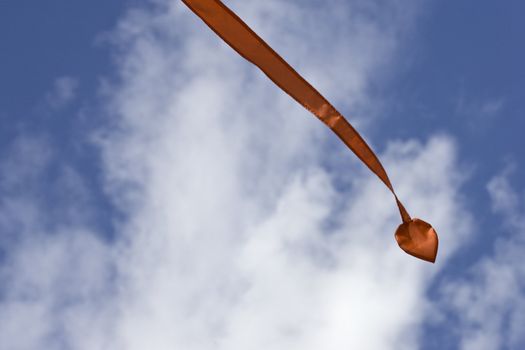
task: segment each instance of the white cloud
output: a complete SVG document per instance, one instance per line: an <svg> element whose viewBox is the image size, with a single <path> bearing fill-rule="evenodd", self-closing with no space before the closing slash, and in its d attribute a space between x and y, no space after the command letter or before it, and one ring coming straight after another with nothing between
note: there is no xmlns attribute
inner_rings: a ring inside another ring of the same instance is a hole
<svg viewBox="0 0 525 350"><path fill-rule="evenodd" d="M121 25L124 51L119 58L123 68L122 84L112 88L113 110L119 121L119 129L103 137L110 190L132 219L124 225L130 241L122 267L126 286L119 300L122 312L115 324L122 349L165 348L203 349L320 348L362 347L372 349L416 347L417 332L405 332L425 318L425 287L436 268L406 257L396 246L391 235L399 221L392 198L377 180L363 170L340 144L331 151L344 154L338 162L346 162L347 181L352 182L352 192L336 192L329 172L319 166L328 131L216 38L197 18L178 4L151 18L136 14ZM393 36L357 13L355 19L364 26L354 29L351 5L341 3L339 9L351 17L341 16L325 30L318 28L288 30L293 23L314 14L324 19L331 9L311 9L276 1L233 3L247 11L265 37L293 53L308 53L308 58L295 65L315 79L327 67L340 66L336 84L320 78L322 90L336 97L363 91L369 73L377 65L376 52L388 53ZM454 214L463 213L456 196L458 183L454 146L447 138L436 138L425 145L415 142L394 144L384 157L408 206L417 208L442 231L442 262L454 248L453 235L461 239L468 227ZM311 33L325 39L318 53L310 43L300 41ZM176 22L187 36L183 39L172 28ZM344 42L327 39L342 33L346 34ZM362 65L347 64L348 56L360 61ZM292 14L291 22L279 13ZM174 44L166 45L165 32ZM262 16L267 11L277 17Z"/></svg>
<svg viewBox="0 0 525 350"><path fill-rule="evenodd" d="M493 210L502 216L502 230L496 242L494 253L475 264L468 276L445 284L443 288L443 303L459 318L458 334L461 340L461 349L521 349L525 344L525 337L523 331L525 324L525 271L522 262L525 251L525 220L523 196L510 185L509 180L510 171L508 169L495 177L489 182L487 187L492 200Z"/></svg>
<svg viewBox="0 0 525 350"><path fill-rule="evenodd" d="M101 348L92 344L100 339L107 317L100 320L96 318L109 306L103 302L110 295L111 287L112 264L106 246L91 233L71 229L44 235L35 228L31 235L18 244L12 246L9 258L4 261L0 273L0 277L4 284L0 306L0 345L5 349L60 349L67 344L75 344L80 340L86 348ZM90 337L96 332L96 338Z"/></svg>
<svg viewBox="0 0 525 350"><path fill-rule="evenodd" d="M425 294L429 282L469 231L469 220L457 192L461 183L453 140L437 136L423 143L414 140L391 142L382 158L407 205L436 226L442 242L437 266L421 262L402 253L392 237L399 220L391 194L341 145L328 145L333 136L316 120L223 44L177 0L153 10L132 12L121 22L113 42L120 49L116 59L121 79L107 86L106 95L115 127L96 136L103 153L106 189L126 218L116 224L120 239L113 245L105 245L86 230L75 228L21 246L2 270L12 288L1 303L4 316L0 333L10 349L50 348L99 349L266 349L417 348L419 327L429 306ZM300 2L266 1L229 2L337 105L356 106L366 103L366 84L393 52L404 28L418 7L417 2L337 2L337 7L306 7ZM335 174L323 167L325 151L341 173ZM29 306L18 302L26 289L36 292ZM334 179L347 183L348 190L338 191ZM301 39L315 37L312 44ZM371 18L368 6L375 7Z"/></svg>
<svg viewBox="0 0 525 350"><path fill-rule="evenodd" d="M87 336L92 330L97 329L97 336L91 339L99 339L104 319L99 323L95 316L108 306L101 307L113 285L110 278L114 271L110 248L97 235L82 227L85 217L93 209L84 207L86 189L79 175L73 168L60 166L55 151L47 138L42 136L25 134L16 138L0 157L0 348L13 350L32 349L60 349L73 338L77 340ZM85 344L91 344L89 339L84 339ZM56 178L51 180L50 171ZM54 192L55 196L50 197L49 192ZM62 194L70 199L61 199Z"/></svg>

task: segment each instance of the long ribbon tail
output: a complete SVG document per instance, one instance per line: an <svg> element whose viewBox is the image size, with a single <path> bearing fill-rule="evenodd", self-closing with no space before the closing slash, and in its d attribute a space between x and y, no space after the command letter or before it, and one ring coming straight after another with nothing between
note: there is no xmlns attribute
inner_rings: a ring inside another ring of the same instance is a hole
<svg viewBox="0 0 525 350"><path fill-rule="evenodd" d="M416 222L425 222L418 219L412 219L403 205L399 200L384 168L376 155L361 136L343 116L309 83L300 75L280 56L231 10L219 0L181 0L221 38L240 55L260 69L279 87L328 126L355 154L388 188L394 196L403 222L399 227L395 236L401 248L406 252L421 259L434 262L437 254L437 236L431 226L425 223L430 229L423 228L424 232L420 232L423 226L416 226Z"/></svg>

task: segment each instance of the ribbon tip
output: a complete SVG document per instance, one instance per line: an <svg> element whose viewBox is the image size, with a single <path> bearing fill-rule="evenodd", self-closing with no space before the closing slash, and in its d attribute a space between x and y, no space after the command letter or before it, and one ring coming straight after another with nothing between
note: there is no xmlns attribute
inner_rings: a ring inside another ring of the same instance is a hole
<svg viewBox="0 0 525 350"><path fill-rule="evenodd" d="M420 219L415 218L403 223L396 229L395 238L400 248L408 254L431 263L435 263L439 244L438 235L432 226L428 223Z"/></svg>

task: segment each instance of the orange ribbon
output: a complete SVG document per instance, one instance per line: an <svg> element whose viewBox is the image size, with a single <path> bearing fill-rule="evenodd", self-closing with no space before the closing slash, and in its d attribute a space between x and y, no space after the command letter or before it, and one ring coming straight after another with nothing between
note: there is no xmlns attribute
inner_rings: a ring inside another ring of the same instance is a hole
<svg viewBox="0 0 525 350"><path fill-rule="evenodd" d="M437 254L438 242L437 234L430 224L416 218L412 219L403 205L398 198L384 168L375 154L361 136L343 116L310 84L300 75L230 9L219 0L181 0L220 37L240 55L263 71L274 83L327 125L388 188L394 196L403 222L396 231L395 237L400 247L407 253L416 257L434 263Z"/></svg>

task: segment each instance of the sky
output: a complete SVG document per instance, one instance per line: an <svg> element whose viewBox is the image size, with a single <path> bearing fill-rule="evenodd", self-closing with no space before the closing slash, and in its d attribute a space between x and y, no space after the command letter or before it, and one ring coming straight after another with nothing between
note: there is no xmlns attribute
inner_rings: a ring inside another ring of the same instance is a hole
<svg viewBox="0 0 525 350"><path fill-rule="evenodd" d="M524 349L525 341L525 267L525 163L523 159L525 120L525 47L520 43L525 34L524 5L521 1L353 0L230 0L224 1L343 113L376 150L409 213L433 224L441 240L436 264L425 263L401 252L392 235L400 221L392 196L343 144L322 124L220 40L179 0L120 0L105 2L7 0L0 2L0 349L109 349L113 350L172 349L195 350L220 349Z"/></svg>

